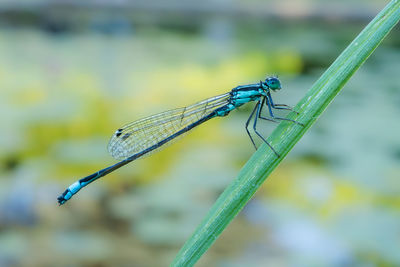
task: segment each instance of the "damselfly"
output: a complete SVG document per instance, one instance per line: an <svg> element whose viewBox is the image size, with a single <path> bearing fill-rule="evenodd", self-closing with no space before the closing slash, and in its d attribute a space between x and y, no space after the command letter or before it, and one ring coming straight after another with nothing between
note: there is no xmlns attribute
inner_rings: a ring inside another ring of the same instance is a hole
<svg viewBox="0 0 400 267"><path fill-rule="evenodd" d="M258 83L240 86L236 87L227 93L204 100L189 106L164 112L132 122L118 129L112 136L108 146L109 153L116 159L121 161L113 165L92 174L77 181L67 188L58 198L59 205L63 204L81 189L92 182L137 159L147 154L156 150L199 125L215 117L222 117L227 115L236 108L241 106L246 103L253 101L257 102L245 125L246 130L255 148L257 148L248 128L250 121L254 117L253 127L254 131L272 150L279 158L279 154L276 151L257 130L257 121L261 119L276 122L280 120L284 120L293 122L302 125L301 123L286 118L276 117L273 113L272 109L277 109L292 110L292 108L284 104L274 104L270 92L281 89L281 83L277 77L269 77L264 81ZM268 107L270 118L264 117L261 114L263 106Z"/></svg>

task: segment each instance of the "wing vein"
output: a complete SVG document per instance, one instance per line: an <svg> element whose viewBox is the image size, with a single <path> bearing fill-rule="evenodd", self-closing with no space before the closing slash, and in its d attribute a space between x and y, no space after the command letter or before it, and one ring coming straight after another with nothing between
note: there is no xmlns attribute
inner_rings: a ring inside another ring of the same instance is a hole
<svg viewBox="0 0 400 267"><path fill-rule="evenodd" d="M230 95L231 94L227 93L207 99L186 107L174 109L150 116L130 123L117 130L110 140L108 147L109 153L115 158L119 160L124 159L149 147L158 143L164 139L170 136L189 125L209 114L216 109L229 103Z"/></svg>

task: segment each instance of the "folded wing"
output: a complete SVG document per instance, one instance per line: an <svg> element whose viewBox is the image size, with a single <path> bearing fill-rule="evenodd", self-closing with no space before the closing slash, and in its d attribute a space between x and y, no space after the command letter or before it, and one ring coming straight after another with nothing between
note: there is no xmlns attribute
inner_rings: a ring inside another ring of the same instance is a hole
<svg viewBox="0 0 400 267"><path fill-rule="evenodd" d="M140 152L147 148L156 144L195 122L208 115L216 109L225 105L229 102L230 95L227 93L222 95L216 96L199 102L190 106L171 110L135 121L124 126L117 130L112 136L108 145L108 150L111 155L118 160L122 160L130 156ZM172 140L168 143L174 142Z"/></svg>

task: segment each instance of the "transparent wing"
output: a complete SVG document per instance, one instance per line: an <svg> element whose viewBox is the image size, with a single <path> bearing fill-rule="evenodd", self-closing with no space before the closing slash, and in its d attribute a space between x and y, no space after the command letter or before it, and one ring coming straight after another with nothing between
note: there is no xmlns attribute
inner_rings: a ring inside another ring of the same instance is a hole
<svg viewBox="0 0 400 267"><path fill-rule="evenodd" d="M204 117L216 109L225 105L228 104L230 95L231 94L227 93L222 95L217 96L201 101L190 106L171 110L138 120L128 124L117 130L112 136L108 145L108 152L116 159L121 160L126 158L160 142L164 139L172 135L180 130Z"/></svg>

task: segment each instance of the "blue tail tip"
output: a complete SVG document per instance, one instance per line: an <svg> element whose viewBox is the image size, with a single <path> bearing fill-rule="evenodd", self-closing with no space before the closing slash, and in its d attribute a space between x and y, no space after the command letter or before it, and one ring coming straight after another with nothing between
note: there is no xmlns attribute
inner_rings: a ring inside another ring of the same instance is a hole
<svg viewBox="0 0 400 267"><path fill-rule="evenodd" d="M59 205L63 205L66 201L66 199L62 196L60 196L57 198Z"/></svg>
<svg viewBox="0 0 400 267"><path fill-rule="evenodd" d="M64 204L68 199L70 199L71 196L68 195L70 195L70 191L68 189L60 195L57 199L60 206Z"/></svg>

